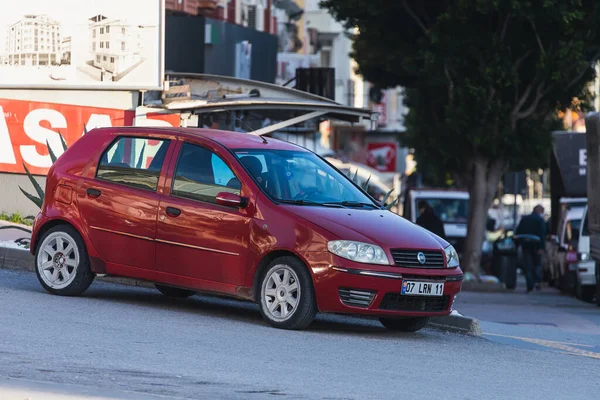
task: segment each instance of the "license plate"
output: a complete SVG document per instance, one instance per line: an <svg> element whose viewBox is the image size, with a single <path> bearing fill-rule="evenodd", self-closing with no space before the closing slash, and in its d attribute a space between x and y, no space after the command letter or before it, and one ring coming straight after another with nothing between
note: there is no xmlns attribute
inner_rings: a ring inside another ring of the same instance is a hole
<svg viewBox="0 0 600 400"><path fill-rule="evenodd" d="M427 282L411 281L403 281L402 286L401 294L404 295L436 296L442 296L444 291L444 283Z"/></svg>

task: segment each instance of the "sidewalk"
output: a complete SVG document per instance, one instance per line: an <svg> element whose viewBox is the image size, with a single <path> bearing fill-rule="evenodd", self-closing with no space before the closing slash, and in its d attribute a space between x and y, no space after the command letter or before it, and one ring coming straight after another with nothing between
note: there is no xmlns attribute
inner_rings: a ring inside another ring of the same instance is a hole
<svg viewBox="0 0 600 400"><path fill-rule="evenodd" d="M520 275L517 290L511 292L497 293L473 292L463 291L458 297L455 307L461 314L487 322L531 328L544 327L557 329L566 334L598 335L600 341L600 309L597 305L584 302L570 296L561 293L557 289L545 287L541 290L526 294L524 278Z"/></svg>

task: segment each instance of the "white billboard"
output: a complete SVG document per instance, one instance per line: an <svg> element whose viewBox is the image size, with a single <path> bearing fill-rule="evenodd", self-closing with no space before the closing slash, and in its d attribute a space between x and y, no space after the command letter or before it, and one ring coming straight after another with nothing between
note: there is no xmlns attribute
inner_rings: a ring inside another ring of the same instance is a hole
<svg viewBox="0 0 600 400"><path fill-rule="evenodd" d="M64 88L73 89L152 90L161 89L164 72L164 0L20 0L9 3L0 13L0 88Z"/></svg>

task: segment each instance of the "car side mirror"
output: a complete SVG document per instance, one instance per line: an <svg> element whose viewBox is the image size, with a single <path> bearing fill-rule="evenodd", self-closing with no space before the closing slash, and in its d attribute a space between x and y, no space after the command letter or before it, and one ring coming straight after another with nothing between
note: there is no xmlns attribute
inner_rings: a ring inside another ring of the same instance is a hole
<svg viewBox="0 0 600 400"><path fill-rule="evenodd" d="M227 192L219 192L216 197L216 203L219 205L237 208L245 208L248 204L247 199L236 194Z"/></svg>

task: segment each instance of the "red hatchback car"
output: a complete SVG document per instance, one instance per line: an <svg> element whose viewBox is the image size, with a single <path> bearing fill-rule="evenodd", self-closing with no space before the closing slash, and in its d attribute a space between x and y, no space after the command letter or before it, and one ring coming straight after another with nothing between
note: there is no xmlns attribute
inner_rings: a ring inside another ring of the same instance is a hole
<svg viewBox="0 0 600 400"><path fill-rule="evenodd" d="M455 250L445 241L384 208L337 169L312 152L290 143L249 134L202 129L121 127L96 129L83 136L55 162L48 174L44 204L34 223L31 247L40 284L53 295L79 295L87 289L97 274L130 277L155 282L157 289L167 296L188 297L198 291L222 294L257 302L264 319L276 328L303 329L313 321L317 312L344 313L378 317L386 328L412 332L424 327L430 316L449 315L456 294L460 291L463 276Z"/></svg>

